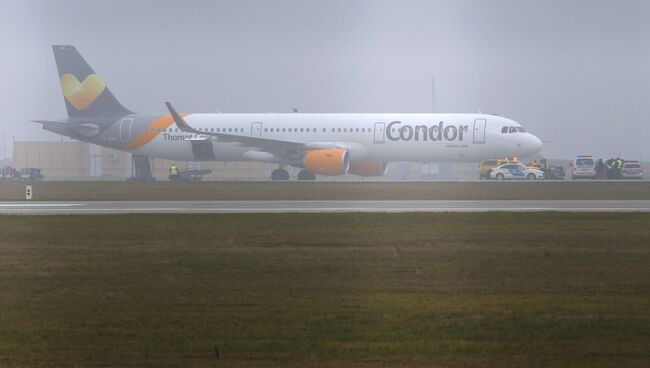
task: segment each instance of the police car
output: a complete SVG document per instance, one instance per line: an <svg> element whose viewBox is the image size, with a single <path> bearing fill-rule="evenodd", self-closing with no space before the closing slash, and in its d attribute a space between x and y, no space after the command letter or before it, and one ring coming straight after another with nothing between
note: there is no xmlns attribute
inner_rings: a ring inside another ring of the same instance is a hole
<svg viewBox="0 0 650 368"><path fill-rule="evenodd" d="M516 179L531 180L544 179L544 175L543 171L535 168L529 167L524 166L520 164L504 164L491 170L490 177L494 179L501 180L511 179L518 180Z"/></svg>

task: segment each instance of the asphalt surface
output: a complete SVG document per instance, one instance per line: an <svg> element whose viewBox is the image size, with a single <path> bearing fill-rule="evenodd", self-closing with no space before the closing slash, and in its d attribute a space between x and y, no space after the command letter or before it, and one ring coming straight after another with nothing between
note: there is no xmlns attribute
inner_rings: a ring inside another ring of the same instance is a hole
<svg viewBox="0 0 650 368"><path fill-rule="evenodd" d="M453 201L439 200L390 200L344 201L333 200L317 201L295 201L279 200L277 201L93 201L47 202L0 202L0 214L115 214L138 213L326 213L349 212L486 212L497 211L520 212L552 211L567 212L586 212L590 211L607 212L650 212L650 200L575 200L571 201L538 200L534 201L504 200Z"/></svg>

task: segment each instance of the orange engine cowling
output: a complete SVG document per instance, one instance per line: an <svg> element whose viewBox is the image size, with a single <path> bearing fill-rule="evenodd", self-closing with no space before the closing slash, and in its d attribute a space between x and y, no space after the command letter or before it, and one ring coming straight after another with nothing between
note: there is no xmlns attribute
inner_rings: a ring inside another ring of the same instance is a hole
<svg viewBox="0 0 650 368"><path fill-rule="evenodd" d="M318 150L307 151L304 157L303 162L306 169L311 172L316 174L330 176L347 174L350 165L349 154L347 150L341 149L322 149Z"/></svg>
<svg viewBox="0 0 650 368"><path fill-rule="evenodd" d="M356 175L369 177L370 176L382 176L386 174L388 167L388 162L364 161L359 161L357 162L352 162L348 172Z"/></svg>

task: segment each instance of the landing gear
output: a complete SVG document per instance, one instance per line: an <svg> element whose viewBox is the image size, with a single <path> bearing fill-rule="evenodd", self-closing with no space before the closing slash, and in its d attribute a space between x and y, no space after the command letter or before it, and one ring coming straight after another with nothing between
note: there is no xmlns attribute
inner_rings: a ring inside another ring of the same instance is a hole
<svg viewBox="0 0 650 368"><path fill-rule="evenodd" d="M301 170L298 174L297 179L303 181L312 181L316 179L316 174L311 172L307 170Z"/></svg>
<svg viewBox="0 0 650 368"><path fill-rule="evenodd" d="M155 179L152 173L152 161L150 157L144 156L132 156L132 177L128 180L137 181L154 181Z"/></svg>
<svg viewBox="0 0 650 368"><path fill-rule="evenodd" d="M271 176L271 180L274 181L284 181L289 180L289 174L286 170L282 169L277 169L272 171Z"/></svg>

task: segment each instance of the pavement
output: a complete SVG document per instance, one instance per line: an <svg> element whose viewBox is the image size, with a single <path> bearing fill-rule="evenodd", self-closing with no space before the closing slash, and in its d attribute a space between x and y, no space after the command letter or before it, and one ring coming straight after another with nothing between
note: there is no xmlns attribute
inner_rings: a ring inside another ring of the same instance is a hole
<svg viewBox="0 0 650 368"><path fill-rule="evenodd" d="M350 201L331 200L301 201L284 200L270 201L238 201L80 201L58 202L0 202L0 214L26 215L59 214L116 214L139 213L292 213L332 213L355 212L492 212L496 211L517 212L533 212L546 211L569 212L650 212L650 200L538 200L532 201L510 200L382 200Z"/></svg>

